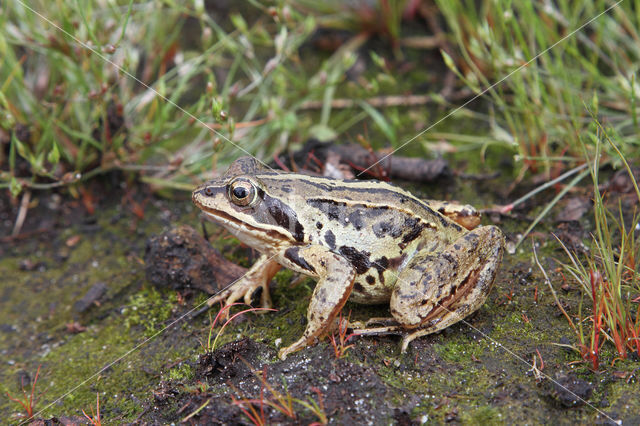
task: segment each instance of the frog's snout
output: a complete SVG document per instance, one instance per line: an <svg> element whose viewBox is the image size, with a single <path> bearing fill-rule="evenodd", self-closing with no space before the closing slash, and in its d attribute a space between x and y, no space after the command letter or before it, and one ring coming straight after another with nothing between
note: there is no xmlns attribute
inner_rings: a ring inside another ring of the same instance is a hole
<svg viewBox="0 0 640 426"><path fill-rule="evenodd" d="M192 193L192 202L198 206L202 205L204 200L210 196L211 189L209 184L205 183L197 187Z"/></svg>
<svg viewBox="0 0 640 426"><path fill-rule="evenodd" d="M204 189L206 186L206 184L201 184L203 185L200 185L193 190L192 195L192 201L196 203L196 199L202 195L203 188Z"/></svg>
<svg viewBox="0 0 640 426"><path fill-rule="evenodd" d="M220 196L224 197L226 193L226 186L219 184L215 182L208 182L201 185L195 189L192 193L192 200L196 205L200 207L221 201Z"/></svg>

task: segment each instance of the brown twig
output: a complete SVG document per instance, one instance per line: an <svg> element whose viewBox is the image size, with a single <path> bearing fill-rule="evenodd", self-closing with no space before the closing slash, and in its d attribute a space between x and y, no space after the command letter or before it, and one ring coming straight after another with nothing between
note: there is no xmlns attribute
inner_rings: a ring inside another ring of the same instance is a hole
<svg viewBox="0 0 640 426"><path fill-rule="evenodd" d="M381 96L369 98L363 101L374 107L381 108L402 106L403 107L423 105L436 102L431 95L393 95L389 96ZM331 109L337 109L358 108L360 100L340 98L332 100L331 105ZM304 101L299 108L300 110L319 109L323 107L324 103L322 100ZM453 101L467 98L473 94L470 90L464 89L454 93L446 99Z"/></svg>
<svg viewBox="0 0 640 426"><path fill-rule="evenodd" d="M30 231L15 235L0 237L0 243L7 243L12 241L24 239L29 238L35 235L42 233L50 232L54 230L54 228L38 228L38 229Z"/></svg>
<svg viewBox="0 0 640 426"><path fill-rule="evenodd" d="M28 210L28 206L30 201L31 195L31 191L26 190L23 195L20 204L17 216L14 225L13 230L11 235L15 236L19 234L23 226Z"/></svg>
<svg viewBox="0 0 640 426"><path fill-rule="evenodd" d="M399 40L399 44L405 47L417 49L434 49L439 47L443 45L443 40L441 36L436 35L432 36L410 36L404 37Z"/></svg>

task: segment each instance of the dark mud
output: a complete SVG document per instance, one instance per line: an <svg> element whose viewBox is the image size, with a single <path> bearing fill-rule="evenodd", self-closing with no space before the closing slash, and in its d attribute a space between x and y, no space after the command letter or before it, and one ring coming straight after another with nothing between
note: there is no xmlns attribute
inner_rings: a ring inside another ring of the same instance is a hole
<svg viewBox="0 0 640 426"><path fill-rule="evenodd" d="M171 202L153 198L145 204L143 220L136 217L117 189L96 202L96 212L91 216L80 203L47 194L38 199L38 206L30 210L23 231L25 238L5 239L0 248L0 385L3 395L21 396L20 383L28 390L38 366L42 365L36 388L38 417L46 419L79 416L95 407L98 392L103 424L131 422L163 424L184 420L188 423L253 424L242 409L271 423L307 424L322 421L323 414L333 424L504 423L608 423L602 413L631 425L639 423L638 360L617 360L610 344L603 347L601 372L591 372L578 353L558 344L575 344L576 339L532 261L530 240L505 258L489 300L475 315L439 334L418 339L401 355L398 336L353 338L344 358L338 359L327 339L282 361L276 358L277 349L294 341L304 330L306 309L314 284L308 279L292 288L293 275L286 270L278 274L271 289L276 312L242 315L225 328L212 352L204 350L220 330L215 328L209 340L210 317L180 318L204 301L207 296L196 288L157 288L146 281L144 256L149 239L183 223L199 229L199 215L186 197ZM577 316L582 296L574 284L564 282L556 267L563 254L548 232L560 230L564 240L579 248L591 232L590 211L557 218L562 206L535 233L540 258L568 311ZM457 198L482 207L506 201L492 192L495 182L455 180L448 188L409 188L429 198ZM505 231L510 247L553 192L534 199L511 217L494 217ZM207 225L212 244L230 260L247 268L256 254L225 236L216 226ZM354 321L389 315L387 308L347 304L345 311ZM5 198L0 200L2 235L9 235L17 209ZM0 396L0 418L19 424L21 407ZM617 194L623 205L632 209L630 196ZM292 415L276 407L290 399ZM575 196L588 200L591 188L587 186ZM534 360L543 377L530 367Z"/></svg>

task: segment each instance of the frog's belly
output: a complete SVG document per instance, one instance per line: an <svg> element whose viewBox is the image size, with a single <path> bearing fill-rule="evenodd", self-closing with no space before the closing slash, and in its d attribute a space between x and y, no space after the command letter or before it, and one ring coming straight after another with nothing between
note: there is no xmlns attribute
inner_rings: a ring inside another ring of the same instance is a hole
<svg viewBox="0 0 640 426"><path fill-rule="evenodd" d="M371 253L363 250L347 250L339 248L338 253L349 260L356 270L356 276L349 300L356 303L365 304L377 304L384 303L389 301L400 272L409 262L415 252L415 244L411 244L405 251L391 251L388 246L377 245L373 242L368 247L374 248ZM390 252L395 255L389 256Z"/></svg>
<svg viewBox="0 0 640 426"><path fill-rule="evenodd" d="M348 300L355 303L364 304L380 304L388 302L390 300L393 287L387 287L383 285L377 286L366 285L362 276L357 276L350 296Z"/></svg>
<svg viewBox="0 0 640 426"><path fill-rule="evenodd" d="M365 304L377 304L389 302L394 287L398 277L396 271L392 269L383 269L378 266L372 267L363 273L358 273L355 278L351 294L349 300L356 303Z"/></svg>

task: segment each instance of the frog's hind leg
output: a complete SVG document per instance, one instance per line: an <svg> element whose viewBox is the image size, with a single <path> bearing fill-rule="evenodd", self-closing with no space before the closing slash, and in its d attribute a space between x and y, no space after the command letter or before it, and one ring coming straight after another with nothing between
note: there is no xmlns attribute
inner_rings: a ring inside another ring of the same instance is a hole
<svg viewBox="0 0 640 426"><path fill-rule="evenodd" d="M478 228L463 235L437 254L416 255L399 276L391 298L390 307L393 316L404 329L412 330L403 338L402 349L404 351L412 340L420 336L437 332L459 321L480 308L485 301L493 283L503 254L504 236L496 226L486 226Z"/></svg>

